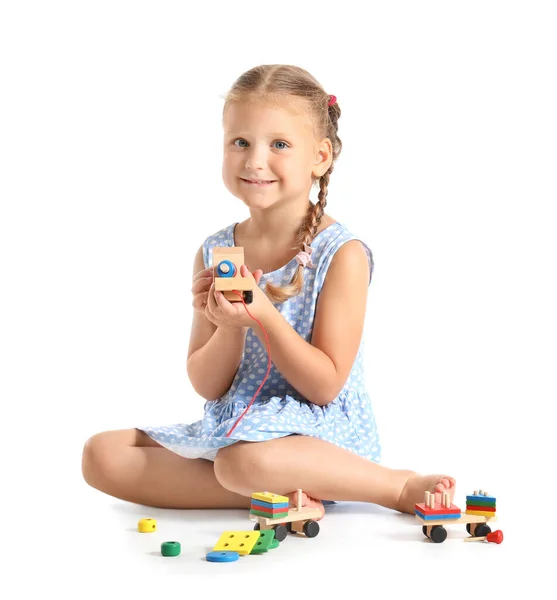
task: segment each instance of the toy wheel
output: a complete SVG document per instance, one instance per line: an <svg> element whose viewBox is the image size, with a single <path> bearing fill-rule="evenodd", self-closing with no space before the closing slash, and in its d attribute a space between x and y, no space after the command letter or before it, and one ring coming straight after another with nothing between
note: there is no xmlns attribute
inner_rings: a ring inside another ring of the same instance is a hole
<svg viewBox="0 0 557 600"><path fill-rule="evenodd" d="M284 524L286 528L288 533L291 533L292 531L292 522L289 522Z"/></svg>
<svg viewBox="0 0 557 600"><path fill-rule="evenodd" d="M431 540L436 543L441 543L445 540L447 536L447 532L443 526L436 525L432 527L430 537Z"/></svg>
<svg viewBox="0 0 557 600"><path fill-rule="evenodd" d="M275 539L279 541L279 542L283 541L286 537L288 532L287 528L283 525L280 524L273 527L273 528L275 532Z"/></svg>
<svg viewBox="0 0 557 600"><path fill-rule="evenodd" d="M308 521L303 524L303 531L307 538L311 538L315 537L319 534L320 528L318 522L311 520Z"/></svg>
<svg viewBox="0 0 557 600"><path fill-rule="evenodd" d="M471 524L469 523L466 524L466 529L467 533L471 534Z"/></svg>
<svg viewBox="0 0 557 600"><path fill-rule="evenodd" d="M482 523L477 525L474 534L475 537L487 536L491 531L491 528L486 524Z"/></svg>
<svg viewBox="0 0 557 600"><path fill-rule="evenodd" d="M422 531L425 536L428 537L427 532L427 526L424 525L422 528Z"/></svg>
<svg viewBox="0 0 557 600"><path fill-rule="evenodd" d="M260 523L257 523L255 524L253 529L256 530L260 530L261 526L260 528Z"/></svg>
<svg viewBox="0 0 557 600"><path fill-rule="evenodd" d="M253 291L249 290L243 292L243 297L246 304L249 304L253 302Z"/></svg>

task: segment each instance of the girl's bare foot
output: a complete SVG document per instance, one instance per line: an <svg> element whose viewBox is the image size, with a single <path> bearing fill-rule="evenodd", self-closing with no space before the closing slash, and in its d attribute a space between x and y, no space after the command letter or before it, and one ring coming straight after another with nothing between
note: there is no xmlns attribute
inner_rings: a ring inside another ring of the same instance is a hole
<svg viewBox="0 0 557 600"><path fill-rule="evenodd" d="M426 475L424 476L413 473L407 481L400 496L396 509L402 512L414 514L416 503L424 502L424 498L425 490L435 494L435 503L442 503L442 496L443 492L448 492L451 504L454 498L456 482L454 478L444 475Z"/></svg>
<svg viewBox="0 0 557 600"><path fill-rule="evenodd" d="M322 519L325 513L324 504L319 500L309 497L306 493L302 492L301 497L302 495L301 501L302 507L320 510L321 512L321 517L312 519L318 521ZM285 494L285 496L289 498L290 505L293 507L297 507L297 491Z"/></svg>

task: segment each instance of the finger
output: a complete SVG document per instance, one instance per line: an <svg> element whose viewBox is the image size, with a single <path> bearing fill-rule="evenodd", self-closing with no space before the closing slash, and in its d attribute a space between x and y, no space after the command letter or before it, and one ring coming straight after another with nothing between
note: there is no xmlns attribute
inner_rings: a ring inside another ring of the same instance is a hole
<svg viewBox="0 0 557 600"><path fill-rule="evenodd" d="M193 276L192 281L196 281L200 278L209 277L213 278L213 269L211 268L207 268L198 272Z"/></svg>
<svg viewBox="0 0 557 600"><path fill-rule="evenodd" d="M260 281L263 273L263 272L260 268L253 273L253 275L255 280L258 285Z"/></svg>
<svg viewBox="0 0 557 600"><path fill-rule="evenodd" d="M195 296L194 296L192 304L195 310L199 310L204 311L206 304L207 306L207 301L208 293L202 293Z"/></svg>
<svg viewBox="0 0 557 600"><path fill-rule="evenodd" d="M196 280L193 284L191 290L194 295L195 295L201 292L206 292L209 288L212 282L212 277L203 277Z"/></svg>
<svg viewBox="0 0 557 600"><path fill-rule="evenodd" d="M214 282L209 289L207 296L207 306L212 313L214 313L218 308L218 306L215 297L215 289Z"/></svg>
<svg viewBox="0 0 557 600"><path fill-rule="evenodd" d="M219 291L217 291L214 296L215 298L216 304L218 307L224 314L228 314L228 300L225 298L223 293Z"/></svg>

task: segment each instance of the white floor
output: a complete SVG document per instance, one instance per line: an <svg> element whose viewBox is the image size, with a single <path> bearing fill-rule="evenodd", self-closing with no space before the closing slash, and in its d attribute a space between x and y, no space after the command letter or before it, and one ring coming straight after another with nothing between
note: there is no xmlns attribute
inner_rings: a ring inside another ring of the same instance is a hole
<svg viewBox="0 0 557 600"><path fill-rule="evenodd" d="M495 528L504 530L505 539L501 545L480 542L463 543L467 535L463 526L449 526L446 542L435 544L423 537L420 526L412 516L398 514L377 506L355 503L342 503L329 508L318 536L311 539L291 534L276 549L264 554L243 556L236 562L222 564L206 562L205 557L225 530L252 530L247 510L204 511L155 510L115 500L75 479L64 493L64 500L47 496L19 521L21 535L17 550L12 546L9 554L14 560L6 575L14 576L19 592L13 598L38 598L49 589L62 598L160 598L162 594L188 598L193 592L192 586L209 598L225 597L300 597L314 594L319 597L337 598L357 589L361 597L370 598L379 593L388 598L405 594L424 598L486 596L529 591L528 598L541 589L547 590L541 597L547 598L549 552L542 550L544 536L538 532L544 527L519 518L510 503L502 502ZM161 542L178 540L183 550L178 557L166 558L160 552ZM146 517L157 519L157 531L148 535L137 532L138 520ZM464 494L458 501L464 505Z"/></svg>

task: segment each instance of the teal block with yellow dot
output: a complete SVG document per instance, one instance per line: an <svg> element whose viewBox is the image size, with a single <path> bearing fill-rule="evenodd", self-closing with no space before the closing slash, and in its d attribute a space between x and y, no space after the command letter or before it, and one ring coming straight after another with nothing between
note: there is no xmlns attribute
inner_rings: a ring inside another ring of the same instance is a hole
<svg viewBox="0 0 557 600"><path fill-rule="evenodd" d="M260 535L253 548L249 554L257 554L267 552L270 548L273 542L275 534L274 530L270 529L271 530L259 530Z"/></svg>
<svg viewBox="0 0 557 600"><path fill-rule="evenodd" d="M230 551L237 552L241 555L246 555L250 553L260 536L260 530L251 530L249 531L226 531L222 534L217 543L214 547L212 551Z"/></svg>

